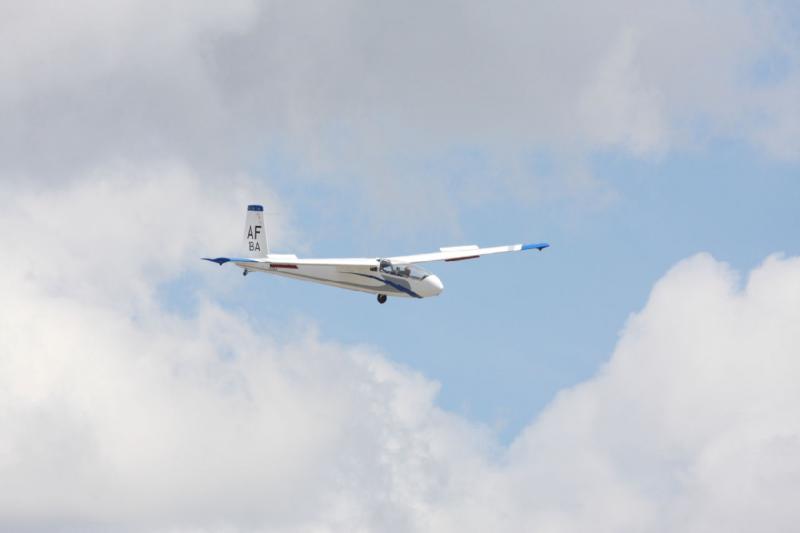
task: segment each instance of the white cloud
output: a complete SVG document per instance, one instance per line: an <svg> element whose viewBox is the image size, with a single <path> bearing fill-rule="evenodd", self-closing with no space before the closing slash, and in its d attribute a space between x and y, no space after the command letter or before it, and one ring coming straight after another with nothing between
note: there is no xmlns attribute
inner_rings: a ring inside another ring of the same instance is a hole
<svg viewBox="0 0 800 533"><path fill-rule="evenodd" d="M3 248L19 252L0 266L0 480L0 529L58 531L66 528L129 531L586 531L791 531L799 518L795 503L800 485L800 394L796 386L800 373L800 259L771 257L751 273L743 288L731 269L703 254L680 263L656 285L645 309L631 318L609 363L591 380L565 391L504 450L486 429L435 406L436 384L368 349L320 341L310 326L299 324L291 341L279 341L257 329L246 315L203 302L193 317L174 316L141 290L178 274L158 256L164 242L146 243L155 233L146 221L104 213L111 226L96 233L59 233L47 263L39 263L7 228L23 226L30 235L54 235L50 215L88 231L81 218L107 203L126 213L146 199L153 208L153 223L166 232L173 213L169 195L190 197L197 206L220 199L197 189L197 180L176 170L155 199L150 182L107 188L89 181L60 191L61 207L46 194L39 197L44 210L28 210L26 201L1 213ZM68 252L120 233L141 252L112 265L123 280L114 288L102 274L104 255ZM177 231L175 248L184 254L198 235ZM198 221L210 243L218 238L208 222Z"/></svg>
<svg viewBox="0 0 800 533"><path fill-rule="evenodd" d="M67 10L56 1L4 5L0 35L0 152L7 176L59 179L117 158L139 161L176 159L218 175L252 170L270 148L296 158L305 177L354 188L385 207L382 188L398 180L406 185L389 203L406 208L425 192L435 205L468 203L474 184L442 169L460 148L483 153L492 166L478 182L483 193L529 201L539 177L518 166L532 151L549 150L572 163L600 150L616 150L642 158L698 146L715 139L743 139L786 159L798 158L797 134L798 54L795 16L786 5L720 1L641 4L631 1L539 3L379 5L358 1L313 4L232 2L210 6L176 0L152 8L139 2L116 0L108 2L72 2ZM777 73L758 74L763 64L776 64ZM567 185L559 194L574 194Z"/></svg>
<svg viewBox="0 0 800 533"><path fill-rule="evenodd" d="M659 101L657 88L644 87L634 55L637 49L637 39L632 32L625 32L620 36L617 44L613 47L610 55L598 66L595 80L579 99L578 115L581 119L581 126L593 142L611 147L622 146L635 154L646 154L659 150L666 141L668 134L663 110Z"/></svg>
<svg viewBox="0 0 800 533"><path fill-rule="evenodd" d="M752 273L742 290L733 271L704 254L680 263L655 287L646 308L630 320L610 362L593 380L561 394L536 424L529 427L510 452L524 468L519 478L546 476L565 491L557 495L566 523L589 526L596 519L609 530L620 529L604 519L608 506L623 519L634 519L647 531L752 531L755 527L771 531L790 531L797 516L792 502L800 486L800 463L796 458L800 434L800 397L794 384L800 374L800 335L794 326L798 318L800 295L800 260L772 257ZM572 457L574 467L552 468L553 459ZM601 505L571 512L569 504L580 506L595 500ZM775 464L777 452L781 466Z"/></svg>
<svg viewBox="0 0 800 533"><path fill-rule="evenodd" d="M55 294L140 309L151 305L160 285L187 271L209 272L201 257L239 254L246 205L257 197L282 208L280 213L269 212L269 240L279 248L291 241L293 249L304 249L304 242L297 232L286 227L286 221L291 219L291 208L262 183L246 175L229 176L225 182L201 177L186 166L172 162L146 165L119 162L96 167L82 178L60 185L0 183L0 207L6 221L0 234L5 256L13 258L13 269L24 279Z"/></svg>

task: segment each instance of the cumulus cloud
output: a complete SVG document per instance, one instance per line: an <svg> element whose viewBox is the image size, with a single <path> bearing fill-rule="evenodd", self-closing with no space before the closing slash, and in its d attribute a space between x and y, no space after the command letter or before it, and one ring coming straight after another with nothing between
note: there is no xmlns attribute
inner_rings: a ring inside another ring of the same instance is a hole
<svg viewBox="0 0 800 533"><path fill-rule="evenodd" d="M163 244L151 225L170 217L160 230L193 228L164 237L172 248L166 255L180 254L196 240L215 242L210 223L173 208L171 194L198 202L225 201L197 193L195 181L179 173L158 189L160 198L151 197L151 183L108 188L82 183L62 192L60 211L43 195L38 195L38 210L28 210L25 202L4 212L2 228L14 224L27 228L24 234L50 236L51 253L37 258L38 241L14 242L4 230L3 242L17 259L2 266L3 309L0 313L0 473L5 489L0 492L0 530L108 529L154 531L193 528L216 530L293 530L328 529L350 530L365 526L399 530L413 527L412 496L424 488L418 482L436 485L431 458L455 447L448 439L478 444L487 434L433 406L436 385L413 372L396 367L371 350L319 341L311 328L299 324L291 342L280 342L258 331L248 317L204 301L190 319L170 314L151 295L154 285L175 276L157 250ZM115 260L106 253L70 253L114 237L137 250ZM150 200L147 221L125 216L143 200ZM54 215L63 227L75 220L76 233L53 233ZM95 212L96 233L80 222ZM103 211L106 204L114 205L114 213Z"/></svg>
<svg viewBox="0 0 800 533"><path fill-rule="evenodd" d="M705 254L680 262L655 286L645 309L630 319L610 361L593 380L560 394L537 422L528 428L509 452L520 469L513 474L519 485L532 477L558 487L540 508L545 513L560 509L556 517L566 530L581 529L600 523L600 530L711 531L791 530L798 515L792 503L800 485L800 463L793 452L800 443L799 395L794 384L800 374L800 335L796 327L800 297L800 259L772 256L751 273L743 288L735 272Z"/></svg>
<svg viewBox="0 0 800 533"><path fill-rule="evenodd" d="M800 258L770 257L742 283L730 268L703 254L681 262L657 283L644 310L631 317L609 362L593 379L561 392L509 447L500 446L488 429L436 407L437 384L367 348L320 340L310 325L299 323L292 334L279 338L260 330L247 315L203 301L191 316L176 316L140 290L175 275L153 249L128 263L112 264L119 274L137 278L139 284L121 280L113 292L108 277L87 277L83 271L102 272L105 255L61 253L86 246L87 235L65 233L56 240L59 254L38 258L16 242L17 260L0 264L0 434L0 528L5 530L192 531L586 531L790 531L797 522L796 496L800 487L800 399L796 384L800 375ZM101 194L90 184L78 184L61 192L69 201L58 210L45 200L42 210L4 210L0 227L24 226L31 235L53 234L49 212L69 221L110 202L119 208L149 196L147 182L136 188L116 187ZM137 219L112 217L114 230L137 244L153 232ZM192 179L179 174L163 190L192 191ZM67 290L96 283L98 290ZM153 220L164 217L156 200ZM174 243L182 251L192 237ZM197 192L196 202L213 201Z"/></svg>
<svg viewBox="0 0 800 533"><path fill-rule="evenodd" d="M199 258L208 254L237 253L244 207L255 198L267 198L280 205L280 196L260 182L246 175L229 176L224 186L214 186L183 164L168 162L149 165L120 162L112 165L101 165L74 182L51 186L10 182L0 184L0 208L7 216L1 236L5 256L14 258L14 269L36 284L63 295L109 299L121 298L126 302L145 302L153 297L159 283L175 278L180 272L199 270ZM303 247L302 237L284 225L291 215L287 205L283 213L270 215L270 240L279 246L288 241ZM231 206L240 206L241 210L230 210Z"/></svg>

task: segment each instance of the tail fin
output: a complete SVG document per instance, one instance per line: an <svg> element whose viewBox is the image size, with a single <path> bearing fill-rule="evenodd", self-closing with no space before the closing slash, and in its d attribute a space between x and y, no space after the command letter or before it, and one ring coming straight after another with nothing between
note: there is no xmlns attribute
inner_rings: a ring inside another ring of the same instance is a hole
<svg viewBox="0 0 800 533"><path fill-rule="evenodd" d="M264 257L269 254L264 223L263 210L263 206L259 205L249 205L247 211L245 233L245 257Z"/></svg>

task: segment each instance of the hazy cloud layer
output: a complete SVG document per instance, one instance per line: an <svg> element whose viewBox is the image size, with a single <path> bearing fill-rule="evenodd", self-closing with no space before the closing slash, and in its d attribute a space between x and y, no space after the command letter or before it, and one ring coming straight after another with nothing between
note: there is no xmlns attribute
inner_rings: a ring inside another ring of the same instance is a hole
<svg viewBox="0 0 800 533"><path fill-rule="evenodd" d="M250 317L204 302L190 318L170 314L152 296L153 287L177 274L171 258L199 239L211 246L219 239L212 223L195 217L196 234L185 230L169 196L193 198L196 203L227 201L196 192L191 178L176 171L142 221L104 213L106 204L125 214L151 193L146 180L131 187L82 183L55 194L39 194L35 210L25 202L3 206L0 228L15 228L24 238L12 240L4 229L3 246L15 260L0 264L0 435L0 529L132 531L619 531L792 531L799 518L796 501L800 488L800 394L796 385L800 376L800 258L770 257L743 282L728 267L703 254L680 263L657 284L644 310L631 318L609 363L593 379L564 392L507 448L500 447L487 429L435 407L436 384L370 350L319 340L310 326L298 324L293 334L277 338L252 325ZM85 233L58 233L52 218L79 222L92 212L103 214L97 231L135 244L136 252L108 264L105 253L87 250ZM168 235L169 247L153 237L155 228ZM47 243L56 256L38 253Z"/></svg>
<svg viewBox="0 0 800 533"><path fill-rule="evenodd" d="M786 4L729 1L650 3L624 1L540 3L531 2L382 4L360 1L303 3L238 1L206 6L182 0L164 2L155 7L128 0L104 2L53 2L3 3L0 21L0 154L7 177L64 179L109 159L178 160L216 176L259 168L268 153L296 160L307 178L364 190L368 198L403 204L420 199L419 187L438 204L511 194L524 200L559 191L597 191L584 166L587 155L610 149L638 157L653 157L674 150L693 149L719 139L743 140L779 157L797 159L800 91L797 16ZM561 161L554 177L534 168L529 159L544 149ZM485 169L478 178L462 172L464 157L477 153Z"/></svg>

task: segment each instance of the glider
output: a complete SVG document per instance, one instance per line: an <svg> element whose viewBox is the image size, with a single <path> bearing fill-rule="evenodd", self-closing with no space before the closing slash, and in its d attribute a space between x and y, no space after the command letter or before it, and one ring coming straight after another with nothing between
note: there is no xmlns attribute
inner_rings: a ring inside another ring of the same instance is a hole
<svg viewBox="0 0 800 533"><path fill-rule="evenodd" d="M444 286L438 277L422 268L418 264L439 261L451 262L473 259L492 254L530 250L542 250L549 247L549 243L521 244L481 248L476 245L443 247L437 252L391 257L373 258L300 259L295 255L271 253L268 248L263 215L263 205L249 205L247 211L245 233L245 257L229 257L201 258L221 265L230 262L243 269L243 275L253 272L271 273L305 281L315 282L342 288L376 294L379 304L385 303L388 296L422 298L440 295Z"/></svg>

